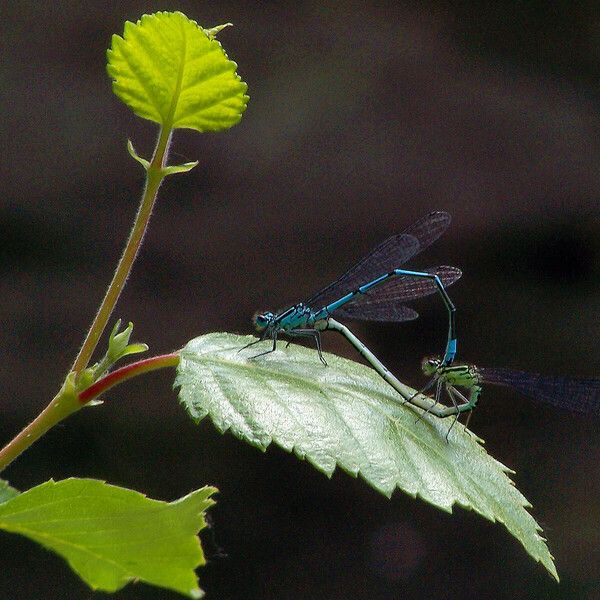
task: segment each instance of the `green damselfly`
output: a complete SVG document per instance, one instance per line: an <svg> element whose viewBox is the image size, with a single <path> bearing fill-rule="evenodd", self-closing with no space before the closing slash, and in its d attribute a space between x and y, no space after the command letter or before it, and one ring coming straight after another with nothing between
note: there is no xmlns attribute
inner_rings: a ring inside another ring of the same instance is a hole
<svg viewBox="0 0 600 600"><path fill-rule="evenodd" d="M423 388L422 393L435 386L434 403L426 411L440 417L455 416L454 424L460 414L473 411L478 401L484 384L489 384L508 387L534 400L560 408L594 416L600 416L600 378L578 378L566 376L550 376L503 368L477 367L473 364L453 365L445 365L441 359L436 357L425 357L422 362L422 369L425 375L432 377L431 381ZM440 403L443 389L451 401L453 406L446 406ZM414 401L416 395L408 401Z"/></svg>

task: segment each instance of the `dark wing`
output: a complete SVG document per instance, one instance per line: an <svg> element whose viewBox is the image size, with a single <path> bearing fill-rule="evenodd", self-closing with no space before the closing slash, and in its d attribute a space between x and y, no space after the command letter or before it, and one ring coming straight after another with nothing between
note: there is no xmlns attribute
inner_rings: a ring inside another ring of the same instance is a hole
<svg viewBox="0 0 600 600"><path fill-rule="evenodd" d="M447 228L451 219L448 213L438 211L429 214L416 222L401 233L388 238L374 249L365 257L347 271L338 279L318 292L304 303L315 308L320 308L339 298L379 276L398 268L410 259L418 254L438 239Z"/></svg>
<svg viewBox="0 0 600 600"><path fill-rule="evenodd" d="M335 311L335 317L341 316L345 318L371 321L392 322L401 322L413 320L418 318L418 313L410 307L385 303L371 302L373 303L363 302L359 303L349 304L342 309Z"/></svg>
<svg viewBox="0 0 600 600"><path fill-rule="evenodd" d="M560 408L600 417L600 379L586 378L578 378L563 376L545 376L538 374L499 368L480 368L479 373L483 382L497 385L508 386L530 398Z"/></svg>
<svg viewBox="0 0 600 600"><path fill-rule="evenodd" d="M389 280L366 294L356 296L356 298L336 311L334 315L346 318L375 321L398 322L412 320L418 318L418 313L411 308L402 305L401 303L433 294L438 290L431 280L406 276L400 276ZM439 266L423 270L426 272L438 275L444 287L450 286L460 278L462 274L459 268L448 266Z"/></svg>

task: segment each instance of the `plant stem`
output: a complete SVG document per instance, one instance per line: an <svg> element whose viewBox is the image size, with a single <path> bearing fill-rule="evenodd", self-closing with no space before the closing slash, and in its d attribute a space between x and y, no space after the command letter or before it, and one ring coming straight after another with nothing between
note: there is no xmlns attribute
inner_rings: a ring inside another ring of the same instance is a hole
<svg viewBox="0 0 600 600"><path fill-rule="evenodd" d="M124 286L138 252L148 225L158 190L165 176L162 170L166 162L172 132L172 128L161 128L151 163L147 171L145 188L139 208L128 240L111 282L97 313L71 369L77 376L87 366L114 308Z"/></svg>
<svg viewBox="0 0 600 600"><path fill-rule="evenodd" d="M146 183L138 211L126 245L111 282L69 374L59 392L41 413L0 451L0 472L26 449L55 425L79 409L86 403L113 385L136 375L162 367L176 365L179 359L177 354L167 355L150 359L129 365L110 374L92 386L97 392L88 393L87 400L82 402L75 390L78 376L82 370L86 368L108 321L128 277L146 231L159 188L166 174L163 169L166 163L172 132L172 127L161 127L151 162L146 172ZM102 381L105 386L98 386Z"/></svg>
<svg viewBox="0 0 600 600"><path fill-rule="evenodd" d="M55 425L82 407L75 392L72 377L68 377L63 387L44 410L26 427L0 451L0 472L24 451Z"/></svg>
<svg viewBox="0 0 600 600"><path fill-rule="evenodd" d="M136 376L159 369L176 366L179 362L179 353L175 352L145 359L125 366L110 373L97 381L88 388L78 394L75 389L74 379L72 375L68 377L63 387L51 402L37 417L0 451L0 472L5 468L24 451L55 425L84 406L92 400L116 385Z"/></svg>
<svg viewBox="0 0 600 600"><path fill-rule="evenodd" d="M179 352L149 358L133 363L127 365L110 373L97 381L85 390L80 393L78 397L80 404L84 405L116 385L136 376L149 372L163 368L176 366L179 362Z"/></svg>

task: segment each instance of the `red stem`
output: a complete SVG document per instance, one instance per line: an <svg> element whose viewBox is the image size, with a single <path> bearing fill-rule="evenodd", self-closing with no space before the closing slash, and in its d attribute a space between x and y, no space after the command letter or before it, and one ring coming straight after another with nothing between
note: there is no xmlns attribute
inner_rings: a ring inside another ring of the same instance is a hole
<svg viewBox="0 0 600 600"><path fill-rule="evenodd" d="M160 355L129 364L110 373L97 381L79 394L79 402L84 405L116 385L136 376L148 372L163 368L176 366L179 362L179 352L168 354Z"/></svg>

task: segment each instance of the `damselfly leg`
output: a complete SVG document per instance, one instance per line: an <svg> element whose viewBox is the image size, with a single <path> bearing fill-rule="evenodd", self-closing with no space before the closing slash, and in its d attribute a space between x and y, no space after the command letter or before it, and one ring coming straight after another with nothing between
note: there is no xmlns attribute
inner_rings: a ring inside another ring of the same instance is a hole
<svg viewBox="0 0 600 600"><path fill-rule="evenodd" d="M265 329L261 334L259 338L247 344L241 348L239 349L237 353L239 353L246 349L255 345L263 341L267 338L269 331ZM254 358L256 357L252 357L250 358Z"/></svg>
<svg viewBox="0 0 600 600"><path fill-rule="evenodd" d="M434 378L422 389L426 390L433 386L435 383L436 387L435 396L434 402L429 408L419 415L415 422L416 423L424 418L425 415L429 414L432 409L435 405L440 403L441 394L442 388L442 380L438 378ZM407 401L409 402L418 394L423 392L417 392Z"/></svg>
<svg viewBox="0 0 600 600"><path fill-rule="evenodd" d="M277 339L278 333L275 329L272 333L272 337L273 345L271 349L260 353L256 355L249 357L250 361L257 358L271 353L275 351L276 349Z"/></svg>
<svg viewBox="0 0 600 600"><path fill-rule="evenodd" d="M425 395L434 385L438 380L436 377L434 377L430 379L430 380L424 387L417 391L411 396L410 397L405 399L402 404L404 404L408 402L411 402L416 396L421 395Z"/></svg>
<svg viewBox="0 0 600 600"><path fill-rule="evenodd" d="M320 331L316 329L296 329L285 332L290 337L296 337L313 338L317 349L319 358L323 365L327 366L327 363L323 356L322 352L322 348ZM291 340L286 343L286 349L292 343Z"/></svg>

